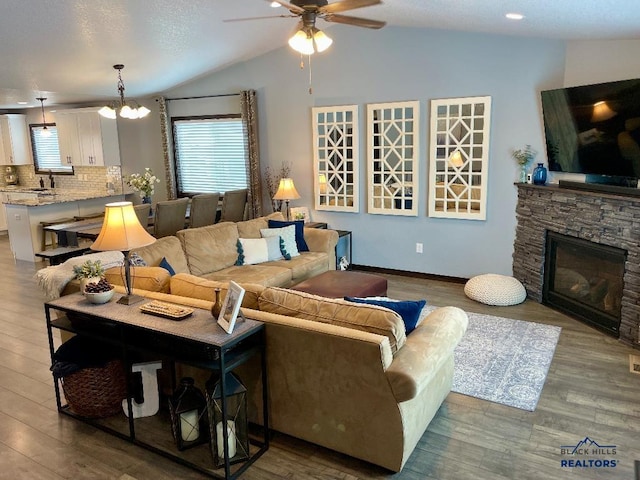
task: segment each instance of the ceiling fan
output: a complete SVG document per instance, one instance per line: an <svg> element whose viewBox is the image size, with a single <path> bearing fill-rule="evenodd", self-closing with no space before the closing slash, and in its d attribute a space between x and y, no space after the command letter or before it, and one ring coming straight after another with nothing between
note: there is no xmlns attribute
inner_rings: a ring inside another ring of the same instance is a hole
<svg viewBox="0 0 640 480"><path fill-rule="evenodd" d="M341 12L381 4L382 0L344 0L330 3L326 0L290 0L290 3L282 0L265 0L277 4L288 9L292 14L224 20L228 22L273 18L300 18L296 32L289 40L289 45L295 50L303 54L310 54L323 51L331 45L332 40L316 27L316 20L319 18L326 21L374 29L379 29L386 25L387 22L339 14Z"/></svg>

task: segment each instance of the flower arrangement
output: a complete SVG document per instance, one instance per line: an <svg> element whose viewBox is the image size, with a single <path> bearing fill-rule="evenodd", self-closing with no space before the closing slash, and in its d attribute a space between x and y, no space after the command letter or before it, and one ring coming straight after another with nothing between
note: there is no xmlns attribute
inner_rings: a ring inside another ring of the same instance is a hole
<svg viewBox="0 0 640 480"><path fill-rule="evenodd" d="M131 187L133 190L138 191L141 198L150 197L153 195L155 187L155 183L159 183L160 179L156 177L150 168L146 168L143 174L134 173L130 175L126 181L127 185Z"/></svg>
<svg viewBox="0 0 640 480"><path fill-rule="evenodd" d="M86 260L83 264L74 266L73 271L77 279L83 279L95 277L102 277L104 274L104 269L102 265L100 260L93 261L91 260Z"/></svg>
<svg viewBox="0 0 640 480"><path fill-rule="evenodd" d="M517 162L521 167L525 167L536 157L537 153L530 145L526 145L524 149L517 149L512 152L512 156Z"/></svg>

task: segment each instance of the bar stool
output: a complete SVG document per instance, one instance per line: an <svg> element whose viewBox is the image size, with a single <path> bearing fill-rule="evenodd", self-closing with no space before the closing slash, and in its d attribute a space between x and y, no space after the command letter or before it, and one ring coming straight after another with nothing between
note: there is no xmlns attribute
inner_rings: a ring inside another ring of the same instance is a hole
<svg viewBox="0 0 640 480"><path fill-rule="evenodd" d="M74 222L74 218L64 218L66 219L61 219L49 221L41 221L40 225L43 229L41 244L41 251L46 250L47 242L47 234L50 234L51 244L51 248L57 248L57 236L56 232L44 230L44 228L50 226L59 224L68 223Z"/></svg>

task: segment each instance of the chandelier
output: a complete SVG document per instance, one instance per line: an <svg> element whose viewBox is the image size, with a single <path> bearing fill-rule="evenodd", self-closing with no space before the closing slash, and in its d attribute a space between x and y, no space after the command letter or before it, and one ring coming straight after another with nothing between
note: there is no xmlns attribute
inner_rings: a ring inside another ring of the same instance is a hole
<svg viewBox="0 0 640 480"><path fill-rule="evenodd" d="M37 97L36 100L40 101L41 105L42 119L42 125L43 127L40 133L42 137L49 137L52 135L51 131L47 128L45 115L44 106L44 101L48 99L45 97Z"/></svg>
<svg viewBox="0 0 640 480"><path fill-rule="evenodd" d="M121 76L121 72L124 67L124 64L117 64L112 67L118 71L118 79L117 88L120 96L119 103L112 103L101 108L98 113L104 117L111 119L116 119L119 109L119 114L121 118L136 119L146 117L150 112L149 108L141 106L136 102L132 102L137 106L133 108L126 103L124 95L125 87Z"/></svg>

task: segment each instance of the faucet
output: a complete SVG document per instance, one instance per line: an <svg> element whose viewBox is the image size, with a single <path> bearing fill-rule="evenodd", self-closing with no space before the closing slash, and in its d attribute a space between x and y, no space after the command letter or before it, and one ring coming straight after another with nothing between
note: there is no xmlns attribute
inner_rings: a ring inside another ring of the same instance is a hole
<svg viewBox="0 0 640 480"><path fill-rule="evenodd" d="M49 176L48 177L50 181L50 188L55 188L55 181L52 173L50 169L49 174Z"/></svg>

